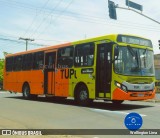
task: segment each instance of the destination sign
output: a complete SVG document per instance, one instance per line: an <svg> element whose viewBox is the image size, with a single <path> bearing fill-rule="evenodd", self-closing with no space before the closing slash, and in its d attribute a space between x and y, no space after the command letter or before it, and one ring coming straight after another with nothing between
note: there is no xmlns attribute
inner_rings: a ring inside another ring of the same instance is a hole
<svg viewBox="0 0 160 138"><path fill-rule="evenodd" d="M117 40L117 42L121 42L130 44L134 44L146 46L152 47L152 43L151 40L145 39L138 37L123 35L118 35Z"/></svg>

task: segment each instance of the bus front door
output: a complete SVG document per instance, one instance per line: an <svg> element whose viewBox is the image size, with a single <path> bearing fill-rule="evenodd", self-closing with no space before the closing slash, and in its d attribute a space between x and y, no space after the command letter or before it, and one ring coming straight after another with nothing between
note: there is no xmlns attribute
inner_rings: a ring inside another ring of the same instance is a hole
<svg viewBox="0 0 160 138"><path fill-rule="evenodd" d="M49 52L45 53L45 59L44 74L44 93L47 94L53 94L54 96L55 90L55 69L56 55L56 51L52 51L54 52Z"/></svg>
<svg viewBox="0 0 160 138"><path fill-rule="evenodd" d="M98 44L97 47L97 62L96 71L97 69L96 76L96 97L103 98L111 98L111 82L112 66L112 47L111 43L106 43L102 44Z"/></svg>

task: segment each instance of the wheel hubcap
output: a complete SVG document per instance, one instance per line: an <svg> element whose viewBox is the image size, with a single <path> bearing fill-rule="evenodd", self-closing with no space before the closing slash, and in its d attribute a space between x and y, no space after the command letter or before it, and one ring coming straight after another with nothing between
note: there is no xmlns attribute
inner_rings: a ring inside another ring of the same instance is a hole
<svg viewBox="0 0 160 138"><path fill-rule="evenodd" d="M80 92L80 99L82 100L86 100L87 98L87 92L84 90Z"/></svg>
<svg viewBox="0 0 160 138"><path fill-rule="evenodd" d="M29 93L29 89L26 87L24 90L24 96L27 97L28 97Z"/></svg>

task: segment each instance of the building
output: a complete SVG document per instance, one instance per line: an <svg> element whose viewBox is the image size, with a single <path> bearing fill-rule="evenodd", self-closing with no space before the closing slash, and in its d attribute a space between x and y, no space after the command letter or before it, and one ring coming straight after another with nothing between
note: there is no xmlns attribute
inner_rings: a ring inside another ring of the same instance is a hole
<svg viewBox="0 0 160 138"><path fill-rule="evenodd" d="M157 80L160 80L160 54L156 54L155 56L154 54L154 59L155 71L155 75Z"/></svg>
<svg viewBox="0 0 160 138"><path fill-rule="evenodd" d="M160 54L156 54L155 56L154 54L154 60L155 70L156 84L155 82L156 88L156 92L160 92Z"/></svg>

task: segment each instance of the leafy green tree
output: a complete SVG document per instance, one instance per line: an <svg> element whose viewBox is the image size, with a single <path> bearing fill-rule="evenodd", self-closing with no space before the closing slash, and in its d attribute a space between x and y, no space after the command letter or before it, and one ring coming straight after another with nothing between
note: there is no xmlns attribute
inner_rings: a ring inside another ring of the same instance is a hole
<svg viewBox="0 0 160 138"><path fill-rule="evenodd" d="M4 63L4 59L0 59L0 83L4 82L3 81L3 75Z"/></svg>
<svg viewBox="0 0 160 138"><path fill-rule="evenodd" d="M0 83L3 83L3 77L4 63L4 58L0 58ZM7 52L3 52L4 56L6 56L7 54L11 54Z"/></svg>

